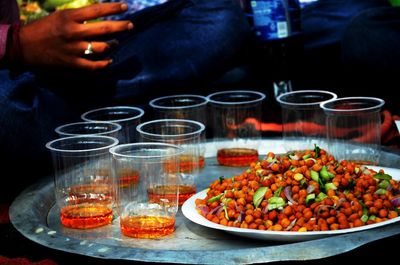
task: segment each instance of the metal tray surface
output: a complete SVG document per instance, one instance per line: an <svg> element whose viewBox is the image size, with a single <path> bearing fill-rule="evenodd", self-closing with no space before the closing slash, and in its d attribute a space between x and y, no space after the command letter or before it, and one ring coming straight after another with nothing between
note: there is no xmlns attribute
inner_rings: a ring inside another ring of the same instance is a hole
<svg viewBox="0 0 400 265"><path fill-rule="evenodd" d="M194 264L214 264L218 260L224 260L224 264L241 264L264 263L280 261L302 261L329 257L350 251L367 243L395 235L400 233L400 223L393 224L369 230L308 241L291 243L250 239L236 236L225 232L198 225L185 218L180 209L177 215L176 222L176 231L172 235L159 239L136 239L123 236L120 232L118 218L114 219L112 225L94 229L87 230L67 229L60 224L58 210L55 205L53 177L48 177L34 185L30 186L15 199L10 208L10 219L15 228L30 240L47 247L71 253L104 259L125 260L148 262ZM206 143L206 167L200 171L201 180L198 184L199 191L208 187L209 183L221 176L233 176L246 168L220 167L214 156L215 152L212 143ZM381 166L397 168L400 160L400 154L389 150L382 150ZM267 151L282 152L280 140L263 140L260 151L261 156Z"/></svg>

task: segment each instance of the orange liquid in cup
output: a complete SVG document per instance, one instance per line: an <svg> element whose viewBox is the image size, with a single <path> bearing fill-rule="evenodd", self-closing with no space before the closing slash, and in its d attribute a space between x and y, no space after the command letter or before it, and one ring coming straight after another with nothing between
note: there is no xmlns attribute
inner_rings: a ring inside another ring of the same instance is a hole
<svg viewBox="0 0 400 265"><path fill-rule="evenodd" d="M204 156L199 156L199 168L204 168L205 163L205 159Z"/></svg>
<svg viewBox="0 0 400 265"><path fill-rule="evenodd" d="M197 161L192 157L194 156L186 155L181 155L180 158L180 172L182 172L186 173L194 171L196 168L196 167L200 168L204 168L205 160L206 159L202 156L200 156L198 157L198 161L197 163L193 161Z"/></svg>
<svg viewBox="0 0 400 265"><path fill-rule="evenodd" d="M247 166L251 164L253 162L257 162L259 158L258 151L254 149L246 148L224 148L217 151L217 160L220 165L238 167Z"/></svg>
<svg viewBox="0 0 400 265"><path fill-rule="evenodd" d="M119 178L118 182L120 187L127 187L138 183L139 181L139 172L134 170L133 170L129 172L128 171L121 175Z"/></svg>
<svg viewBox="0 0 400 265"><path fill-rule="evenodd" d="M162 198L163 199L167 199L168 201L173 202L176 200L177 193L177 189L179 189L178 200L178 205L182 206L185 201L196 193L196 187L193 185L166 185L164 186L156 186L158 187L148 189L148 193L149 201L152 202L160 202Z"/></svg>
<svg viewBox="0 0 400 265"><path fill-rule="evenodd" d="M113 214L112 209L104 204L88 203L79 204L66 206L62 208L60 216L61 222L65 227L82 229L86 229L98 227L110 224L112 222Z"/></svg>
<svg viewBox="0 0 400 265"><path fill-rule="evenodd" d="M378 162L376 161L361 160L357 160L345 159L349 162L350 162L360 165L369 165L376 166Z"/></svg>
<svg viewBox="0 0 400 265"><path fill-rule="evenodd" d="M175 218L170 217L156 216L134 216L132 217L126 217L120 219L120 225L122 234L130 237L141 238L157 238L165 236L174 233Z"/></svg>
<svg viewBox="0 0 400 265"><path fill-rule="evenodd" d="M203 156L201 156L197 157L198 161L195 160L194 156L189 155L185 154L186 155L181 155L179 158L179 172L188 173L192 172L198 168L203 168L205 163L205 160ZM171 172L177 172L177 168L175 163L174 162L170 162L166 161L165 166L166 171Z"/></svg>

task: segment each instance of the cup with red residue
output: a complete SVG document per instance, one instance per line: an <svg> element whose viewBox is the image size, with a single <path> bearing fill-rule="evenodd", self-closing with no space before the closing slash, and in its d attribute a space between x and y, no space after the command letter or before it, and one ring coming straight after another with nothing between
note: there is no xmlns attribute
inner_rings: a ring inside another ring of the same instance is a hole
<svg viewBox="0 0 400 265"><path fill-rule="evenodd" d="M204 167L205 160L200 151L201 141L201 136L204 131L205 127L202 123L193 120L177 119L161 119L159 120L152 120L143 123L136 127L142 142L161 142L173 144L180 146L184 152L179 157L179 161L180 165L179 169L180 173L179 184L180 193L179 198L179 205L181 205L190 197L196 193L196 187L199 182L199 172L200 168Z"/></svg>
<svg viewBox="0 0 400 265"><path fill-rule="evenodd" d="M379 164L381 139L381 109L385 102L381 98L367 97L348 97L344 98L339 98L320 104L326 115L326 133L328 141L328 150L334 155L336 159L340 160L344 159L350 161L354 161L363 164L370 164L374 165Z"/></svg>
<svg viewBox="0 0 400 265"><path fill-rule="evenodd" d="M281 106L282 120L282 136L284 148L286 152L305 150L314 148L314 144L324 149L327 149L326 131L325 122L326 116L323 110L321 109L320 104L329 100L332 100L338 98L336 94L329 91L319 90L299 90L282 94L277 99Z"/></svg>
<svg viewBox="0 0 400 265"><path fill-rule="evenodd" d="M114 193L114 188L113 179L111 175L111 163L109 149L118 144L118 140L114 137L93 135L83 135L79 136L65 137L48 142L46 146L51 152L54 168L55 192L56 203L60 210L60 219L63 226L71 228L84 229L88 229L110 224L113 219Z"/></svg>
<svg viewBox="0 0 400 265"><path fill-rule="evenodd" d="M259 157L258 149L260 145L261 135L262 102L266 96L262 93L257 91L245 90L230 90L213 93L207 96L209 103L209 114L212 138L214 143L213 146L217 149L216 154L217 160L220 165L229 166L244 167L249 165L253 162L258 161ZM247 122L251 120L255 122Z"/></svg>

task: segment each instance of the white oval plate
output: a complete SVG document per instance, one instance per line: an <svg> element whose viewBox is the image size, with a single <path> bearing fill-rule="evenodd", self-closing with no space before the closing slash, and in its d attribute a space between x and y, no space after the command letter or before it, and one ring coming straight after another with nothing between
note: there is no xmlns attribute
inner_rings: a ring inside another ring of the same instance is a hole
<svg viewBox="0 0 400 265"><path fill-rule="evenodd" d="M211 222L198 213L195 206L195 200L198 198L203 199L206 197L207 189L206 189L189 198L182 206L182 211L185 217L193 222L203 226L228 232L240 236L255 239L277 241L287 242L304 241L311 240L336 235L362 231L388 225L400 221L400 216L383 222L353 228L327 231L294 232L290 231L265 231L253 229L248 229L225 226ZM384 169L385 173L391 175L394 179L399 180L400 178L400 169L371 166L367 166L375 170Z"/></svg>

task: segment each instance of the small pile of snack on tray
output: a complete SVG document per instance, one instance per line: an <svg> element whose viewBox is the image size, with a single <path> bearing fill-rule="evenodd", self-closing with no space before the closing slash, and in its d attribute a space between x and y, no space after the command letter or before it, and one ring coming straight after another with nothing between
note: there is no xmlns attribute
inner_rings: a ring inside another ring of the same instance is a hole
<svg viewBox="0 0 400 265"><path fill-rule="evenodd" d="M263 230L304 232L309 231L322 231L352 228L381 222L398 217L400 213L400 183L382 170L376 171L368 167L344 160L339 162L324 150L316 146L313 150L294 152L283 155L277 155L271 152L261 161L251 164L247 170L238 175L230 177L223 176L211 183L204 199L195 199L196 210L203 216L214 223L226 226Z"/></svg>

